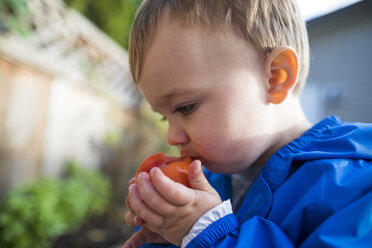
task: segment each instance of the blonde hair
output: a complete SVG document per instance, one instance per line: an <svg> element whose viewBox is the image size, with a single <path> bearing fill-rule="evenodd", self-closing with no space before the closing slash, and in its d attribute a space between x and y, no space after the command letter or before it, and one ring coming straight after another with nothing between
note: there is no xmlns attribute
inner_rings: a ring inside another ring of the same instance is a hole
<svg viewBox="0 0 372 248"><path fill-rule="evenodd" d="M129 61L131 72L135 82L138 82L143 64L146 51L156 30L159 20L164 13L168 10L171 17L180 20L186 24L197 24L215 30L220 27L230 26L240 35L245 39L253 44L264 56L270 53L274 48L285 45L290 46L295 49L299 56L300 71L297 85L295 89L297 93L301 92L306 80L309 68L309 49L307 33L305 23L302 19L296 2L293 0L144 0L137 12L132 28L129 43Z"/></svg>

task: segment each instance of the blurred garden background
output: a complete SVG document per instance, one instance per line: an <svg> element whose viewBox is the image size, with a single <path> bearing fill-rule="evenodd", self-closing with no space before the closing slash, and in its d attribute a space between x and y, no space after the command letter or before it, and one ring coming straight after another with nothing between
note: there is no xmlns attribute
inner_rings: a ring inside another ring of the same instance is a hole
<svg viewBox="0 0 372 248"><path fill-rule="evenodd" d="M157 151L172 152L164 141L166 126L158 121L161 117L152 113L142 100L130 76L126 51L129 31L133 16L141 1L135 0L76 1L44 0L0 0L0 204L0 247L120 247L133 230L125 224L123 219L125 211L124 200L127 193L127 183L144 157Z"/></svg>
<svg viewBox="0 0 372 248"><path fill-rule="evenodd" d="M177 152L166 144L166 123L144 103L130 76L127 56L128 36L134 13L142 0L0 0L0 247L12 248L35 247L120 247L133 231L124 221L125 206L124 201L127 191L127 182L134 174L141 161L150 154L161 151L177 156ZM306 17L311 49L311 68L308 82L301 101L309 118L313 123L330 114L336 114L347 121L372 121L371 46L372 32L371 0L350 2L342 8Z"/></svg>

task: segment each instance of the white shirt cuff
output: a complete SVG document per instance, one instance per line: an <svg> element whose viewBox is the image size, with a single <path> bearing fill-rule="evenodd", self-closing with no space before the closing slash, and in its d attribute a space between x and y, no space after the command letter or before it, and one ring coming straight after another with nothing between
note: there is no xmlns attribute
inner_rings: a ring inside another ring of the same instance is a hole
<svg viewBox="0 0 372 248"><path fill-rule="evenodd" d="M233 213L231 204L230 199L225 201L213 208L208 211L203 215L201 216L197 222L195 222L189 233L183 239L181 247L182 248L186 247L191 240L193 239L211 224L221 218L229 214Z"/></svg>

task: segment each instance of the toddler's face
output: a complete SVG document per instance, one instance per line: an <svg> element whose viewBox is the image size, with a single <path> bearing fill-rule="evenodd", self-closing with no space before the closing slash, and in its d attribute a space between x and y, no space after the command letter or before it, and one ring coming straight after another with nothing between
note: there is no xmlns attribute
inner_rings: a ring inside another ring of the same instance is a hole
<svg viewBox="0 0 372 248"><path fill-rule="evenodd" d="M154 38L147 52L138 85L146 100L150 103L154 110L165 116L169 123L168 141L171 145L178 146L182 155L200 159L206 167L212 171L222 173L233 173L248 167L259 159L265 160L265 154L270 147L270 115L265 93L267 80L264 73L262 58L253 46L232 32L207 32L199 28L185 27L173 20L168 20L163 18L160 22Z"/></svg>

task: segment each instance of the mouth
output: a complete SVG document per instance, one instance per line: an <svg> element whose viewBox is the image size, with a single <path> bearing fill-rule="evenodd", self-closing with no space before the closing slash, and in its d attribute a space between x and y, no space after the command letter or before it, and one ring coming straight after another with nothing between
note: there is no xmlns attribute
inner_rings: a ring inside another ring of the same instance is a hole
<svg viewBox="0 0 372 248"><path fill-rule="evenodd" d="M184 159L187 157L189 157L193 160L191 161L197 160L201 161L202 165L205 165L207 162L207 160L201 156L196 155L192 153L182 152L181 153L181 158Z"/></svg>
<svg viewBox="0 0 372 248"><path fill-rule="evenodd" d="M192 161L197 160L201 161L201 163L204 167L205 164L207 164L207 160L202 157L198 156L190 156L192 160ZM185 157L187 157L186 155Z"/></svg>

